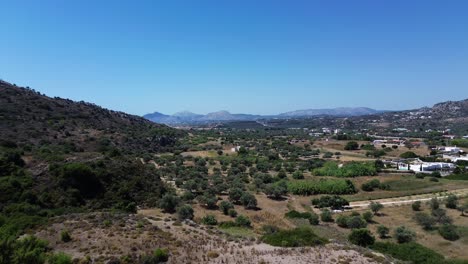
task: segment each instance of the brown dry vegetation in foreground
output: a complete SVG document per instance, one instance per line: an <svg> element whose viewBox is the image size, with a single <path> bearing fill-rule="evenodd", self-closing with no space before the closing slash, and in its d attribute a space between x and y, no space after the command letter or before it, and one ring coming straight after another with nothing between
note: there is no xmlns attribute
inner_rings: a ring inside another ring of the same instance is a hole
<svg viewBox="0 0 468 264"><path fill-rule="evenodd" d="M170 215L161 213L158 209L141 210L138 215L130 215L105 213L77 214L54 218L47 228L36 232L37 237L49 240L53 250L67 253L76 258L84 259L88 257L94 263L105 263L120 256L132 256L135 260L139 254L149 254L156 248L167 248L170 253L169 263L312 263L374 263L389 263L384 257L369 252L360 248L331 243L324 246L308 248L279 248L257 242L253 239L234 239L213 228L202 226L193 222L183 223L177 223ZM72 238L70 242L60 242L60 232L64 230L68 230Z"/></svg>

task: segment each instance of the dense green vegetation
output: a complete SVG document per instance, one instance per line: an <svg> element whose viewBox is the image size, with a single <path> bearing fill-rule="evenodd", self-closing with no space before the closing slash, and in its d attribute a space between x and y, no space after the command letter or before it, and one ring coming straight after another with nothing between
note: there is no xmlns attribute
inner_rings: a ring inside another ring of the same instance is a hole
<svg viewBox="0 0 468 264"><path fill-rule="evenodd" d="M445 260L444 256L436 252L417 243L412 242L410 243L397 244L388 242L377 242L371 246L371 248L382 253L390 255L398 259L405 261L410 261L415 264L439 264L462 263L466 263L466 261L450 260Z"/></svg>
<svg viewBox="0 0 468 264"><path fill-rule="evenodd" d="M359 228L352 231L348 238L351 243L361 246L365 247L374 244L375 240L375 238L368 229L363 228Z"/></svg>
<svg viewBox="0 0 468 264"><path fill-rule="evenodd" d="M326 194L352 194L357 192L356 188L352 182L348 180L338 179L321 179L319 180L302 180L291 182L289 183L288 188L291 193L298 195L303 195Z"/></svg>
<svg viewBox="0 0 468 264"><path fill-rule="evenodd" d="M461 180L468 181L468 174L451 174L451 175L444 177L444 179L453 180Z"/></svg>
<svg viewBox="0 0 468 264"><path fill-rule="evenodd" d="M345 206L349 205L349 203L346 199L336 195L331 196L327 195L323 196L319 198L312 199L311 203L318 208L322 208L329 207L333 209L340 209L344 207Z"/></svg>
<svg viewBox="0 0 468 264"><path fill-rule="evenodd" d="M266 243L275 246L288 247L292 247L313 246L327 244L327 240L316 235L311 228L305 227L296 228L291 230L283 230L279 231L269 234L267 234L262 237L262 241Z"/></svg>
<svg viewBox="0 0 468 264"><path fill-rule="evenodd" d="M294 210L287 212L285 215L285 217L293 219L307 219L311 225L316 225L319 223L319 219L318 215L312 212L300 212Z"/></svg>
<svg viewBox="0 0 468 264"><path fill-rule="evenodd" d="M455 146L468 148L468 139L453 139L451 142L451 144Z"/></svg>
<svg viewBox="0 0 468 264"><path fill-rule="evenodd" d="M0 147L0 156L0 244L4 252L13 252L8 256L1 256L5 261L0 263L43 263L47 260L51 263L59 263L68 257L60 255L52 255L48 253L49 249L46 242L32 237L22 240L14 240L29 229L45 224L50 217L70 212L80 212L101 209L111 209L130 212L136 212L136 204L156 205L162 194L166 192L166 188L159 179L159 175L153 167L141 164L131 157L109 157L97 155L91 161L67 163L55 161L43 171L39 178L34 178L31 172L26 168L21 156L25 150L16 147L12 148ZM27 153L38 159L44 158L43 153L38 153L33 149ZM72 239L65 230L61 235L62 242L67 242ZM6 261L7 257L12 259Z"/></svg>
<svg viewBox="0 0 468 264"><path fill-rule="evenodd" d="M315 169L313 173L318 176L328 176L347 177L368 176L372 176L377 174L377 169L374 163L370 162L351 162L347 163L340 167L337 162L330 161L325 163L323 167Z"/></svg>

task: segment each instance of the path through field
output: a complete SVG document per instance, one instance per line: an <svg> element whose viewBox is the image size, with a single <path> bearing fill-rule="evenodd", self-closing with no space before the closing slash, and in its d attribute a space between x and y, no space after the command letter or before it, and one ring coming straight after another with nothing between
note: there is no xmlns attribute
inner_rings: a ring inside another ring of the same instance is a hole
<svg viewBox="0 0 468 264"><path fill-rule="evenodd" d="M357 209L368 208L371 202L378 202L386 206L395 206L402 205L415 202L416 201L428 201L433 198L444 199L448 197L448 195L453 194L459 197L464 197L468 196L468 188L463 188L465 189L460 189L447 192L435 193L415 195L381 199L374 200L360 201L351 202L350 205L353 209Z"/></svg>

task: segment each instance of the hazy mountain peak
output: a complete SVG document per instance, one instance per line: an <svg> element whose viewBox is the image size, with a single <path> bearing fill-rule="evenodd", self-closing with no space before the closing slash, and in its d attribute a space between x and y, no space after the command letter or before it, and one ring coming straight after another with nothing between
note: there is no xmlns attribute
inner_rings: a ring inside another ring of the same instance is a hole
<svg viewBox="0 0 468 264"><path fill-rule="evenodd" d="M187 110L183 110L185 111L181 111L174 114L171 116L182 117L187 117L200 116L202 115L197 114Z"/></svg>

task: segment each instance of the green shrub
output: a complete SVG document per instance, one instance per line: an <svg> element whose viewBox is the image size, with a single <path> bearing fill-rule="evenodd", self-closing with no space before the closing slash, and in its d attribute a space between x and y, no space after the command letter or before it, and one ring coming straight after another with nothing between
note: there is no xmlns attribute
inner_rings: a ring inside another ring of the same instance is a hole
<svg viewBox="0 0 468 264"><path fill-rule="evenodd" d="M439 209L440 206L439 201L437 198L432 198L429 202L430 208L433 210Z"/></svg>
<svg viewBox="0 0 468 264"><path fill-rule="evenodd" d="M221 201L219 205L219 209L223 212L223 214L227 215L229 214L229 210L234 208L234 207L231 202L225 201Z"/></svg>
<svg viewBox="0 0 468 264"><path fill-rule="evenodd" d="M235 217L238 215L238 214L236 210L234 209L229 209L228 214L230 215L228 216Z"/></svg>
<svg viewBox="0 0 468 264"><path fill-rule="evenodd" d="M420 201L416 201L412 203L412 207L413 211L420 211L421 209L421 205L422 205Z"/></svg>
<svg viewBox="0 0 468 264"><path fill-rule="evenodd" d="M438 230L440 235L445 239L447 240L454 241L459 239L460 237L460 235L458 234L456 226L447 224L443 224L445 225L440 226Z"/></svg>
<svg viewBox="0 0 468 264"><path fill-rule="evenodd" d="M433 229L435 224L436 224L436 220L433 217L426 213L422 212L417 212L415 215L415 219L418 224L425 230L431 230Z"/></svg>
<svg viewBox="0 0 468 264"><path fill-rule="evenodd" d="M188 219L190 220L193 219L194 215L194 211L192 207L189 205L184 205L180 207L179 207L177 211L179 220L183 220Z"/></svg>
<svg viewBox="0 0 468 264"><path fill-rule="evenodd" d="M236 218L235 222L237 226L244 227L251 227L251 222L249 218L245 216L241 215L240 215Z"/></svg>
<svg viewBox="0 0 468 264"><path fill-rule="evenodd" d="M365 221L369 223L371 223L373 220L373 216L372 212L368 211L364 212L362 216Z"/></svg>
<svg viewBox="0 0 468 264"><path fill-rule="evenodd" d="M266 193L268 197L275 199L279 199L288 193L288 189L287 182L283 180L270 184L265 188L265 195Z"/></svg>
<svg viewBox="0 0 468 264"><path fill-rule="evenodd" d="M369 209L375 214L379 213L378 212L384 208L383 204L380 204L382 203L372 201L369 205Z"/></svg>
<svg viewBox="0 0 468 264"><path fill-rule="evenodd" d="M233 221L223 221L225 222L220 222L219 225L220 228L226 228L237 227L237 224Z"/></svg>
<svg viewBox="0 0 468 264"><path fill-rule="evenodd" d="M349 218L348 216L346 223L346 227L353 229L364 228L367 226L367 222L360 216L350 216Z"/></svg>
<svg viewBox="0 0 468 264"><path fill-rule="evenodd" d="M241 204L247 209L255 209L257 206L257 200L253 194L246 192L241 196L240 200Z"/></svg>
<svg viewBox="0 0 468 264"><path fill-rule="evenodd" d="M379 235L379 237L383 239L384 238L388 237L389 232L389 228L383 225L379 225L377 228L377 232Z"/></svg>
<svg viewBox="0 0 468 264"><path fill-rule="evenodd" d="M400 243L406 243L410 242L414 240L416 236L416 233L410 229L404 226L400 226L395 229L395 237L399 244Z"/></svg>
<svg viewBox="0 0 468 264"><path fill-rule="evenodd" d="M61 241L66 243L67 242L71 241L72 239L68 231L66 230L62 230L64 231L61 231L60 235Z"/></svg>
<svg viewBox="0 0 468 264"><path fill-rule="evenodd" d="M262 237L262 241L266 243L274 246L289 247L294 247L313 246L326 244L327 240L320 237L315 234L311 228L305 227L300 227L290 230L284 230L280 231L270 234L266 234Z"/></svg>
<svg viewBox="0 0 468 264"><path fill-rule="evenodd" d="M12 246L11 263L28 263L35 264L44 263L46 259L46 253L48 249L47 246L47 241L41 240L33 236L26 236L9 245ZM8 261L5 263L9 263Z"/></svg>
<svg viewBox="0 0 468 264"><path fill-rule="evenodd" d="M170 193L166 194L161 198L161 199L159 203L159 207L168 213L174 213L176 209L176 208L180 202L180 200L177 196Z"/></svg>
<svg viewBox="0 0 468 264"><path fill-rule="evenodd" d="M334 221L332 215L331 211L327 209L323 209L325 210L322 210L320 217L323 222L332 222Z"/></svg>
<svg viewBox="0 0 468 264"><path fill-rule="evenodd" d="M169 257L168 250L166 249L161 248L157 248L154 252L153 254L156 258L156 260L160 262L164 262L168 261Z"/></svg>
<svg viewBox="0 0 468 264"><path fill-rule="evenodd" d="M344 148L346 150L357 150L359 148L359 144L355 141L351 141L347 142L347 143Z"/></svg>
<svg viewBox="0 0 468 264"><path fill-rule="evenodd" d="M50 264L73 264L72 257L64 253L60 252L50 256L47 263Z"/></svg>
<svg viewBox="0 0 468 264"><path fill-rule="evenodd" d="M446 202L445 204L447 208L453 209L457 209L458 203L458 197L455 195L452 194L448 196L445 202Z"/></svg>
<svg viewBox="0 0 468 264"><path fill-rule="evenodd" d="M302 171L297 171L293 173L292 176L294 179L304 179L304 176Z"/></svg>
<svg viewBox="0 0 468 264"><path fill-rule="evenodd" d="M336 218L335 222L336 222L338 226L345 228L349 227L348 226L348 221L350 217L345 215L340 215Z"/></svg>
<svg viewBox="0 0 468 264"><path fill-rule="evenodd" d="M207 215L203 217L201 221L202 221L203 224L208 225L217 225L218 222L217 221L216 217L213 215Z"/></svg>
<svg viewBox="0 0 468 264"><path fill-rule="evenodd" d="M112 225L112 221L107 219L103 221L104 228L105 226L106 228L111 226Z"/></svg>
<svg viewBox="0 0 468 264"><path fill-rule="evenodd" d="M400 157L405 159L416 158L419 156L413 152L409 151L408 151L406 152L405 152L401 154L400 153Z"/></svg>
<svg viewBox="0 0 468 264"><path fill-rule="evenodd" d="M303 213L294 210L287 212L285 215L285 217L290 218L300 218L309 220L309 223L313 225L318 225L319 221L319 220L318 216L314 213L308 212L301 212Z"/></svg>
<svg viewBox="0 0 468 264"><path fill-rule="evenodd" d="M385 184L381 184L379 180L378 179L374 179L370 181L362 184L361 189L368 192L374 191L374 189L379 189L377 188L385 189L387 188Z"/></svg>
<svg viewBox="0 0 468 264"><path fill-rule="evenodd" d="M368 229L362 228L358 229L354 229L348 237L349 241L354 244L357 245L365 247L372 245L375 241L375 238Z"/></svg>
<svg viewBox="0 0 468 264"><path fill-rule="evenodd" d="M143 256L140 262L142 264L155 264L165 262L167 262L169 258L169 255L167 249L164 249L158 248L152 253L154 254Z"/></svg>

